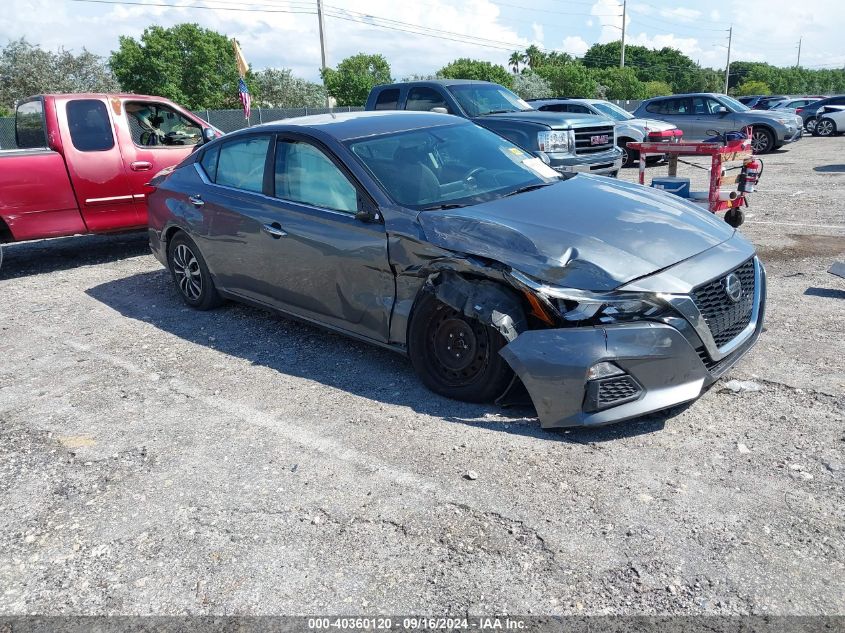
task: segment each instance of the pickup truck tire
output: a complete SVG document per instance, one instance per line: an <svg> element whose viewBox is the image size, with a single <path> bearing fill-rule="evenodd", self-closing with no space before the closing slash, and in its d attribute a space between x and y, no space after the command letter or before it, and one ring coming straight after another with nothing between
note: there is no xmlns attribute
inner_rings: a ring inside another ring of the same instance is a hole
<svg viewBox="0 0 845 633"><path fill-rule="evenodd" d="M627 148L627 143L633 139L625 138L621 138L617 140L617 146L622 150L622 167L633 167L635 163L639 160L639 153L635 150Z"/></svg>
<svg viewBox="0 0 845 633"><path fill-rule="evenodd" d="M498 352L507 342L497 330L442 303L427 291L420 297L414 310L409 328L408 349L410 360L421 381L432 391L447 398L476 403L491 402L505 392L513 377L512 370Z"/></svg>
<svg viewBox="0 0 845 633"><path fill-rule="evenodd" d="M175 234L168 242L168 262L171 275L179 293L187 305L199 310L208 310L220 305L223 301L216 289L205 261L198 247L185 233L180 231Z"/></svg>

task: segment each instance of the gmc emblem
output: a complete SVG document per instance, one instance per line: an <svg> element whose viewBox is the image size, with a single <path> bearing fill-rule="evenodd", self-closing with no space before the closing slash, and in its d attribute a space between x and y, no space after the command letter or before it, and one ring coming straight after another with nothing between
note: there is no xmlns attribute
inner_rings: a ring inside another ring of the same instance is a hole
<svg viewBox="0 0 845 633"><path fill-rule="evenodd" d="M608 143L608 135L596 135L590 137L590 141L591 145L600 145Z"/></svg>

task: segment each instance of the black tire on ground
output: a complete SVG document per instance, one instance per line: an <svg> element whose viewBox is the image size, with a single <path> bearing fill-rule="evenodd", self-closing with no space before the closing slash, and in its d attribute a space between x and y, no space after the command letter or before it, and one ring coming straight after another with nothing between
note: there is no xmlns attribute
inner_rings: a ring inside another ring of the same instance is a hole
<svg viewBox="0 0 845 633"><path fill-rule="evenodd" d="M814 136L828 137L835 136L837 132L836 122L832 119L827 117L822 118L817 120L816 124L813 131Z"/></svg>
<svg viewBox="0 0 845 633"><path fill-rule="evenodd" d="M632 139L625 138L621 138L616 141L618 146L623 152L622 160L622 167L633 167L639 158L639 153L635 150L627 148L627 143Z"/></svg>
<svg viewBox="0 0 845 633"><path fill-rule="evenodd" d="M430 292L425 292L418 300L411 319L409 330L408 350L411 363L424 385L437 394L454 399L469 402L492 402L506 390L512 379L512 370L498 352L506 344L506 340L497 330L463 314L440 302Z"/></svg>
<svg viewBox="0 0 845 633"><path fill-rule="evenodd" d="M809 117L804 123L804 127L806 131L812 134L814 130L816 123L816 117Z"/></svg>
<svg viewBox="0 0 845 633"><path fill-rule="evenodd" d="M179 231L168 241L168 263L172 278L180 295L187 305L199 310L208 310L220 305L223 301L217 291L205 261L198 247L186 233Z"/></svg>
<svg viewBox="0 0 845 633"><path fill-rule="evenodd" d="M752 137L751 142L752 148L755 154L765 154L773 150L775 145L775 138L771 131L763 127L755 127L752 132Z"/></svg>

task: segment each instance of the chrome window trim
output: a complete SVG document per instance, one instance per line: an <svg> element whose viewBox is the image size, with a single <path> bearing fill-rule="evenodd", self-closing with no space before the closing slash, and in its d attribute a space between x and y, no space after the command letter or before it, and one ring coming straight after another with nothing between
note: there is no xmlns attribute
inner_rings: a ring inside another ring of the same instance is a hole
<svg viewBox="0 0 845 633"><path fill-rule="evenodd" d="M757 256L753 257L754 265L754 275L755 285L753 297L751 318L748 325L733 339L721 347L717 347L706 321L690 295L664 295L665 299L691 324L702 341L712 360L718 361L728 356L754 335L759 322L765 275L765 271Z"/></svg>

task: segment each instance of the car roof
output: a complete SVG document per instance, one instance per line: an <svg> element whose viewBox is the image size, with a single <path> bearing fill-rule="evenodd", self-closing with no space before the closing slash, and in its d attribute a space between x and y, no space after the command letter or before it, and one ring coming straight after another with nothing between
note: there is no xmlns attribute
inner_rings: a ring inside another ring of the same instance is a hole
<svg viewBox="0 0 845 633"><path fill-rule="evenodd" d="M552 104L561 103L585 103L589 104L598 103L603 103L608 101L601 99L583 98L579 98L557 97L559 98L533 99L526 100L530 103Z"/></svg>
<svg viewBox="0 0 845 633"><path fill-rule="evenodd" d="M412 130L459 124L470 124L467 120L456 116L431 112L386 111L363 111L312 115L279 120L247 128L233 134L245 133L258 130L273 132L291 131L291 127L305 130L318 130L340 141Z"/></svg>
<svg viewBox="0 0 845 633"><path fill-rule="evenodd" d="M405 86L451 86L477 84L504 87L499 84L481 80L459 79L435 79L433 80L425 80L398 82L377 86L373 89L399 88Z"/></svg>

